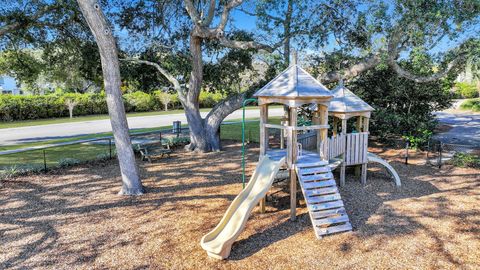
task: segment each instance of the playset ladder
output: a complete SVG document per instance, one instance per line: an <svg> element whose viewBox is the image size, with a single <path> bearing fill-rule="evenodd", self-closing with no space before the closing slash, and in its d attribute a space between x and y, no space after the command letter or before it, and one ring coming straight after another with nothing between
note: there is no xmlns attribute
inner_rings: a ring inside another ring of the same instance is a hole
<svg viewBox="0 0 480 270"><path fill-rule="evenodd" d="M337 233L351 231L352 227L347 214L330 167L326 162L321 164L312 164L308 163L296 164L296 169L301 188L304 196L315 233L318 239L322 236Z"/></svg>

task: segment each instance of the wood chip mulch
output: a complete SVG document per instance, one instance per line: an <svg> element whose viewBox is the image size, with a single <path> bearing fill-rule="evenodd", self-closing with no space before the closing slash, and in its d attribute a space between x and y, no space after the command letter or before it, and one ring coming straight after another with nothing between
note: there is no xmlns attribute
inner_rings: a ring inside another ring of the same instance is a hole
<svg viewBox="0 0 480 270"><path fill-rule="evenodd" d="M229 260L221 261L210 259L199 245L200 238L215 226L232 200L241 190L240 144L228 142L222 152L196 155L178 150L168 159L161 159L151 164L139 162L146 194L138 197L122 197L117 195L121 184L118 166L115 161L94 165L85 165L34 176L24 176L4 182L0 190L0 269L272 269L480 269L480 170L449 167L438 169L424 164L423 153L414 154L409 165L404 165L400 150L373 148L369 149L391 162L402 178L403 188L397 189L383 167L370 166L367 184L364 188L353 174L347 174L347 185L340 190L354 228L353 232L334 235L316 241L305 207L299 205L297 222L289 221L288 205L271 202L267 205L267 214L261 214L255 209L244 231L234 245ZM255 166L257 147L250 146L247 173L251 174Z"/></svg>

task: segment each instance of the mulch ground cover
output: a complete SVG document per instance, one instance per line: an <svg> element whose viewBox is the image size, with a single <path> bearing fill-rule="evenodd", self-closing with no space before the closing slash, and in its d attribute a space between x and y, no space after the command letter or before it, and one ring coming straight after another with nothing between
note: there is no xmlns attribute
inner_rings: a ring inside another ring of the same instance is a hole
<svg viewBox="0 0 480 270"><path fill-rule="evenodd" d="M139 162L146 194L138 197L122 197L117 195L121 182L117 161L79 166L39 175L22 176L4 182L0 190L0 269L267 269L480 269L480 170L445 166L440 169L424 164L424 153L412 153L408 166L403 163L402 150L374 147L369 149L390 161L402 179L402 188L396 188L387 172L382 167L370 166L367 185L363 187L353 173L347 174L347 185L340 191L354 228L353 232L333 235L317 241L304 205L297 206L298 218L296 222L289 221L289 204L282 202L281 186L274 187L265 214L254 211L239 239L234 243L229 260L221 261L210 259L199 245L200 238L215 226L232 200L242 190L240 161L241 149L238 143L226 142L222 152L197 155L177 150L171 158L158 160L152 164ZM257 159L258 147L250 144L247 173L251 175Z"/></svg>

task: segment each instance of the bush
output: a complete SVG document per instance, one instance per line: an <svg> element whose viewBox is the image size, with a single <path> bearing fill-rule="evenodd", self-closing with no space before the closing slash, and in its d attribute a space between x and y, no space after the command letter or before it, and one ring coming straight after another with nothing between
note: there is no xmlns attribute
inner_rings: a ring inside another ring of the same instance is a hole
<svg viewBox="0 0 480 270"><path fill-rule="evenodd" d="M104 114L108 112L105 96L104 94L81 94L69 93L67 94L59 95L55 94L34 96L35 95L23 96L0 95L0 121L7 121L30 120L46 118L50 118L65 117L69 115L67 106L65 106L65 101L68 99L77 102L73 112L75 116L83 115Z"/></svg>
<svg viewBox="0 0 480 270"><path fill-rule="evenodd" d="M81 163L81 161L77 159L71 158L64 158L60 160L59 159L58 163L60 167L66 167L76 165Z"/></svg>
<svg viewBox="0 0 480 270"><path fill-rule="evenodd" d="M73 101L77 104L74 108L73 115L77 116L101 114L108 114L108 109L105 92L98 94L88 93L84 94L76 93L64 93L58 92L54 94L42 95L28 95L24 96L0 95L0 121L15 121L65 117L69 116L68 108L65 104L67 99ZM164 107L156 97L157 90L152 94L141 92L126 93L123 97L126 112L139 112L159 110ZM223 94L217 93L201 92L200 99L200 107L212 107L224 98ZM180 105L178 95L176 94L169 94L171 98L170 106L177 109Z"/></svg>
<svg viewBox="0 0 480 270"><path fill-rule="evenodd" d="M459 167L465 167L480 168L480 157L473 154L465 153L455 153L455 154L452 161L453 165Z"/></svg>
<svg viewBox="0 0 480 270"><path fill-rule="evenodd" d="M201 91L199 98L199 103L200 107L205 108L211 108L221 101L225 97L220 93L214 93L203 91Z"/></svg>
<svg viewBox="0 0 480 270"><path fill-rule="evenodd" d="M410 148L414 149L418 149L427 145L428 141L432 138L433 132L427 129L424 130L416 132L417 136L409 135L402 136L403 139L409 142Z"/></svg>
<svg viewBox="0 0 480 270"><path fill-rule="evenodd" d="M471 99L462 103L460 107L462 109L470 110L475 111L480 111L480 99Z"/></svg>
<svg viewBox="0 0 480 270"><path fill-rule="evenodd" d="M457 92L464 98L473 98L478 97L478 90L474 84L472 84L464 82L458 82L460 83L456 83L455 86L456 92Z"/></svg>
<svg viewBox="0 0 480 270"><path fill-rule="evenodd" d="M123 95L123 96L125 103L126 111L132 111L139 112L152 111L154 110L155 102L154 98L150 95L146 93L138 91L136 92L130 93Z"/></svg>

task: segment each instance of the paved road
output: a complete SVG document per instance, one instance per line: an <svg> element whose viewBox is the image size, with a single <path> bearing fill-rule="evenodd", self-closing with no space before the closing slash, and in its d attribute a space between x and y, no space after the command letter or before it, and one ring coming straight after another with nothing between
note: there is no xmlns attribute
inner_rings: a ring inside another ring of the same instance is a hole
<svg viewBox="0 0 480 270"><path fill-rule="evenodd" d="M456 144L469 145L477 147L480 147L480 114L468 113L437 112L436 116L440 123L448 125L452 127L449 131L442 133L437 134L433 137L440 140L445 143Z"/></svg>
<svg viewBox="0 0 480 270"><path fill-rule="evenodd" d="M57 139L83 135L107 132L111 131L110 120L96 120L91 121L68 123L46 125L5 129L0 129L0 145L8 145ZM151 128L171 125L173 121L182 121L182 123L187 123L185 115L181 114L162 115L154 116L132 117L128 118L128 121L130 129ZM229 115L225 120L242 119L242 111L240 110ZM259 117L259 110L251 109L246 111L246 117L249 118ZM269 115L274 116L281 116L283 108L273 108L269 110ZM206 116L206 111L201 116Z"/></svg>

